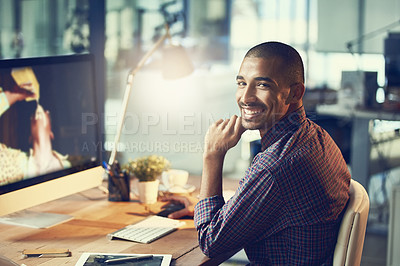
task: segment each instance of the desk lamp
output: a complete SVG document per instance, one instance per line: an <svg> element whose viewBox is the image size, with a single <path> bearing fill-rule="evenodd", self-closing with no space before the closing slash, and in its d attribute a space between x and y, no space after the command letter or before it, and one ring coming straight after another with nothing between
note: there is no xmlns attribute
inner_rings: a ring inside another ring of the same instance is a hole
<svg viewBox="0 0 400 266"><path fill-rule="evenodd" d="M111 175L116 173L112 173L114 166L117 148L121 134L129 98L133 85L133 79L137 72L144 66L146 62L163 43L167 38L169 42L163 49L162 75L164 79L176 79L184 77L192 73L194 69L193 65L183 47L179 45L172 45L171 38L169 31L169 26L166 24L166 32L153 46L143 57L139 62L136 67L129 72L128 76L119 118L117 128L117 132L114 140L114 144L108 163L103 162L103 166L106 170L106 174Z"/></svg>

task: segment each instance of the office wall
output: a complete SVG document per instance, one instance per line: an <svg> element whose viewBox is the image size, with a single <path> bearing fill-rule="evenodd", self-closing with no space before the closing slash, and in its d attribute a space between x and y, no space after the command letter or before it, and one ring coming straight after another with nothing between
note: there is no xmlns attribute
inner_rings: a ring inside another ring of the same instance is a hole
<svg viewBox="0 0 400 266"><path fill-rule="evenodd" d="M318 3L318 35L317 50L327 52L348 52L347 43L356 40L361 36L365 35L361 43L363 51L367 53L383 53L383 41L388 30L393 31L400 31L400 0L338 0L334 1L328 0L320 0ZM358 51L359 45L356 41L353 46L354 52ZM390 29L384 28L390 24Z"/></svg>

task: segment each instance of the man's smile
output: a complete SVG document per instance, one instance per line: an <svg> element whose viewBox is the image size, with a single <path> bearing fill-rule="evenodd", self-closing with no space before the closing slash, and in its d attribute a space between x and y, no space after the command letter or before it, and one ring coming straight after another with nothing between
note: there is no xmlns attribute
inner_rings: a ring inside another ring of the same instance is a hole
<svg viewBox="0 0 400 266"><path fill-rule="evenodd" d="M242 110L242 115L244 119L253 119L262 114L267 108L262 104L252 104L246 105L248 104L239 103L239 105Z"/></svg>

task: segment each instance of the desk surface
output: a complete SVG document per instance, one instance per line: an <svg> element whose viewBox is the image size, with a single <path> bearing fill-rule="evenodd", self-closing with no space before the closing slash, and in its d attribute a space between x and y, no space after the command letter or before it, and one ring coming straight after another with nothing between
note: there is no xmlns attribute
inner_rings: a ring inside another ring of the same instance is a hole
<svg viewBox="0 0 400 266"><path fill-rule="evenodd" d="M193 224L193 220L183 220L187 223L176 231L149 244L141 244L129 241L115 240L107 240L106 235L129 224L139 221L148 215L159 212L164 203L160 202L147 206L141 204L136 200L129 202L109 202L107 196L100 190L96 188L72 195L28 209L40 212L49 212L73 215L74 219L46 229L34 229L26 227L0 224L0 254L14 261L19 264L34 265L75 265L83 252L134 253L147 253L172 254L173 261L171 265L216 265L234 254L227 254L212 260L203 255L198 247L197 234ZM25 249L37 249L40 248L69 248L72 252L72 256L63 258L21 258L21 252ZM198 186L200 180L194 180L194 185Z"/></svg>

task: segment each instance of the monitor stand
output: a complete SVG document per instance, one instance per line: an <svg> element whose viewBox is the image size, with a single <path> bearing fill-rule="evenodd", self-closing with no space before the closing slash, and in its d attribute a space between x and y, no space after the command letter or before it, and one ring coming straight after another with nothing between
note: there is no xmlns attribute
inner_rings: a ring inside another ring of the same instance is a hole
<svg viewBox="0 0 400 266"><path fill-rule="evenodd" d="M15 225L28 227L35 228L46 228L68 221L74 218L73 216L64 214L49 213L43 212L36 212L28 210L24 210L13 213L0 217L0 223Z"/></svg>

